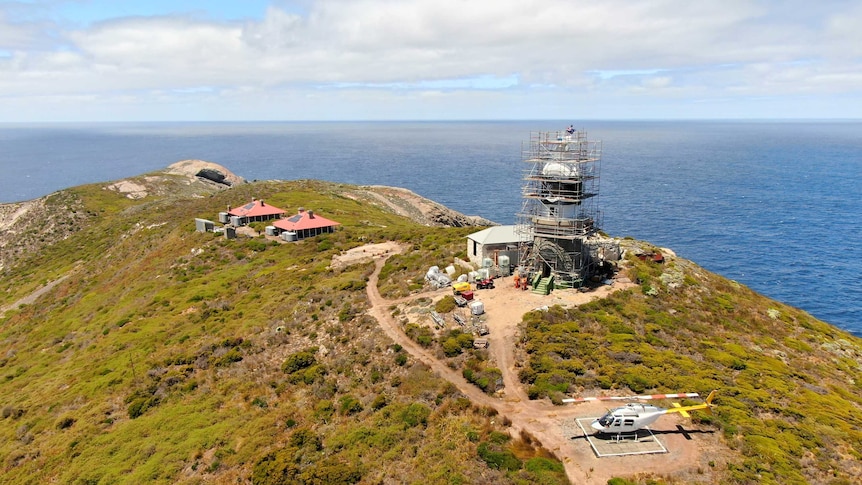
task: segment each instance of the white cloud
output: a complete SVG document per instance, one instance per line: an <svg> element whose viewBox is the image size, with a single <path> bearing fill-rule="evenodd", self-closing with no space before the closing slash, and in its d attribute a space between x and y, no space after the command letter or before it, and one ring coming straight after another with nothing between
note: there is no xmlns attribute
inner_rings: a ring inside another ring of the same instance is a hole
<svg viewBox="0 0 862 485"><path fill-rule="evenodd" d="M452 118L501 111L488 103L514 103L525 112L522 117L540 117L554 95L564 104L581 106L587 95L611 104L617 96L732 99L743 96L809 93L862 95L860 72L862 7L847 8L843 1L817 3L736 0L712 1L658 0L642 3L624 1L512 0L481 2L458 0L317 0L301 15L270 6L261 19L232 22L173 15L108 19L73 31L61 30L58 24L9 22L0 7L0 109L3 97L59 97L94 96L108 104L121 98L143 105L154 100L167 108L178 95L184 102L231 103L239 95L246 101L237 116L255 117L252 105L265 117L273 100L289 102L298 119L320 113L310 101L319 89L354 106L342 108L345 113L365 109L367 100L393 104L392 113L404 104L404 91L417 91L419 107L437 114L439 99L458 99ZM339 105L326 103L326 108L339 111Z"/></svg>
<svg viewBox="0 0 862 485"><path fill-rule="evenodd" d="M40 44L41 31L47 27L45 24L34 24L11 20L6 12L0 9L0 50L13 50L24 49Z"/></svg>

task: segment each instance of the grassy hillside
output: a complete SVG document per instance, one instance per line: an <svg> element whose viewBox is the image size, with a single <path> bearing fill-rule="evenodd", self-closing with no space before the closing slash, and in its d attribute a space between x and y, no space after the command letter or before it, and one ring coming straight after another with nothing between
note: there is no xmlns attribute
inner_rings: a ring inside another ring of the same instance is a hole
<svg viewBox="0 0 862 485"><path fill-rule="evenodd" d="M53 198L64 202L46 211L62 211L72 204L86 215L71 236L25 255L5 271L0 288L0 306L6 306L63 275L69 276L35 303L12 309L0 320L0 455L4 483L144 483L252 482L257 483L374 483L395 475L406 483L566 482L561 470L541 449L510 438L488 409L477 408L382 335L363 311L366 306L365 282L372 264L359 264L337 271L328 268L333 254L358 245L389 240L411 241L416 249L387 268L389 292L399 294L430 260L454 257L470 229L425 228L352 195L350 187L315 182L263 183L245 185L203 197L174 198L167 194L134 201L96 185L70 189ZM194 217L214 218L227 204L238 205L256 196L292 212L301 205L344 224L338 233L283 246L257 238L228 239L194 232ZM520 460L516 471L499 470L478 455L482 443Z"/></svg>
<svg viewBox="0 0 862 485"><path fill-rule="evenodd" d="M221 192L197 192L168 177L162 190L136 201L96 184L63 191L46 200L45 217L55 227L74 209L60 238L33 225L26 233L33 250L18 250L0 278L0 307L7 307L60 277L67 277L31 304L14 307L0 316L0 477L10 483L222 483L566 483L561 464L529 436L510 437L506 424L492 409L478 407L387 338L364 312L368 305L365 289L372 262L332 270L331 256L355 246L391 240L406 242L413 250L390 258L380 276L382 294L393 299L419 289L426 268L463 255L464 239L474 228L430 228L400 216L353 186L316 182L257 182ZM601 388L624 392L720 390L715 416L698 418L720 429L725 446L710 463L722 483L855 483L862 474L862 346L856 338L676 257L662 265L630 258L625 271L642 286L578 308L531 312L523 318L519 376L533 398L558 400L564 393ZM344 224L338 232L293 244L278 244L259 238L230 239L194 232L194 217L216 219L218 212L256 197L293 212L300 205ZM679 478L631 473L625 479L641 483L676 483ZM427 342L442 355L459 342L456 334ZM632 252L652 249L635 241L626 241ZM465 354L453 366L475 362Z"/></svg>
<svg viewBox="0 0 862 485"><path fill-rule="evenodd" d="M576 308L529 313L524 317L521 379L533 397L561 398L562 394L597 388L631 392L718 389L719 397L714 416L697 414L694 419L717 426L722 431L728 450L714 457L713 466L724 468L724 483L858 483L862 470L862 351L861 340L822 322L801 311L766 298L734 282L708 272L686 260L673 258L664 265L638 259L634 254L656 250L647 245L629 240L628 274L641 286Z"/></svg>

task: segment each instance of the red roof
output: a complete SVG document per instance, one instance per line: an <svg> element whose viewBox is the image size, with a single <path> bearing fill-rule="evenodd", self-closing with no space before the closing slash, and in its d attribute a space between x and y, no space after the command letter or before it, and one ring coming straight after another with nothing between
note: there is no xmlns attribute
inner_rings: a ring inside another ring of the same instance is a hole
<svg viewBox="0 0 862 485"><path fill-rule="evenodd" d="M263 200L253 200L253 201L241 207L233 208L227 213L232 216L249 217L256 217L277 216L285 214L286 211L277 207L265 204Z"/></svg>
<svg viewBox="0 0 862 485"><path fill-rule="evenodd" d="M309 229L313 229L340 225L340 223L330 220L313 213L313 211L303 211L288 218L280 219L273 223L274 226L285 231L295 231Z"/></svg>

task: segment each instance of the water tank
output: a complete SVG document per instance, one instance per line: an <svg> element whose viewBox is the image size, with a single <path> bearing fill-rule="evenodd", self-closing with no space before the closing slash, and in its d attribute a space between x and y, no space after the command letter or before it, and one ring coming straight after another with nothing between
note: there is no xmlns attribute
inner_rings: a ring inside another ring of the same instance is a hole
<svg viewBox="0 0 862 485"><path fill-rule="evenodd" d="M484 312L484 304L480 301L473 301L473 302L469 304L470 309L472 314L475 315L482 315Z"/></svg>
<svg viewBox="0 0 862 485"><path fill-rule="evenodd" d="M490 268L493 264L493 260L490 258L484 258L482 261L482 267L485 268Z"/></svg>
<svg viewBox="0 0 862 485"><path fill-rule="evenodd" d="M226 212L220 212L218 216L219 223L226 224L230 222L230 215Z"/></svg>
<svg viewBox="0 0 862 485"><path fill-rule="evenodd" d="M296 232L292 231L286 231L282 233L281 234L282 239L288 242L294 242L298 240Z"/></svg>
<svg viewBox="0 0 862 485"><path fill-rule="evenodd" d="M232 216L231 215L230 220L231 225L236 226L241 226L242 224L242 218L238 216Z"/></svg>
<svg viewBox="0 0 862 485"><path fill-rule="evenodd" d="M498 263L500 270L502 276L508 276L510 273L510 259L508 255L500 255L498 258Z"/></svg>
<svg viewBox="0 0 862 485"><path fill-rule="evenodd" d="M490 277L490 272L489 268L480 268L477 272L478 274L477 279L486 279Z"/></svg>
<svg viewBox="0 0 862 485"><path fill-rule="evenodd" d="M233 227L229 226L225 228L225 237L228 239L236 239L236 229Z"/></svg>

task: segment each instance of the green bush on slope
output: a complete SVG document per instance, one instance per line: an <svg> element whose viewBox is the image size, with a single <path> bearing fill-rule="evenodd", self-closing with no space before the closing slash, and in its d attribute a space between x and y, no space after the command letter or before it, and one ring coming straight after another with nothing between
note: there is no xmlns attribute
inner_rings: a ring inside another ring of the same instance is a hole
<svg viewBox="0 0 862 485"><path fill-rule="evenodd" d="M387 278L381 285L392 293L411 291L430 257L450 258L460 252L469 229L426 228L342 194L345 186L307 182L251 184L203 198L130 200L97 185L77 191L94 213L70 238L56 241L3 275L4 298L15 301L61 275L70 275L36 304L11 311L0 320L0 461L5 479L14 482L55 480L64 483L187 483L286 476L310 483L362 480L380 481L396 472L409 481L473 483L483 479L512 484L514 479L487 467L476 453L477 442L464 439L465 430L499 430L482 411L476 410L401 352L387 353L391 345L364 312L367 307L365 284L374 265L365 263L342 269L331 268L332 254L363 244L396 239L417 246L414 257L386 265ZM277 246L257 238L232 240L193 232L191 214L215 219L217 208L254 196L265 197L271 204L291 209L304 204L343 223L343 229L322 239ZM341 437L354 436L372 420L379 440L371 447L364 439L342 443ZM320 448L292 438L300 428L318 437Z"/></svg>
<svg viewBox="0 0 862 485"><path fill-rule="evenodd" d="M673 288L663 285L661 275L669 268L632 261L638 279L652 281L660 290L655 296L626 290L576 308L529 312L523 319L525 366L518 375L529 388L530 398L552 397L555 392L571 393L596 388L625 390L636 393L720 390L713 416L694 412L693 419L720 427L731 451L739 452L741 458L731 461L722 480L731 483L804 483L851 479L859 470L842 457L846 453L862 457L862 420L849 418L862 403L862 388L846 385L847 379L862 383L859 366L840 365L839 353L848 352L862 356L858 339L819 322L801 311L778 304L740 286L680 260L671 269L684 272L683 284Z"/></svg>

